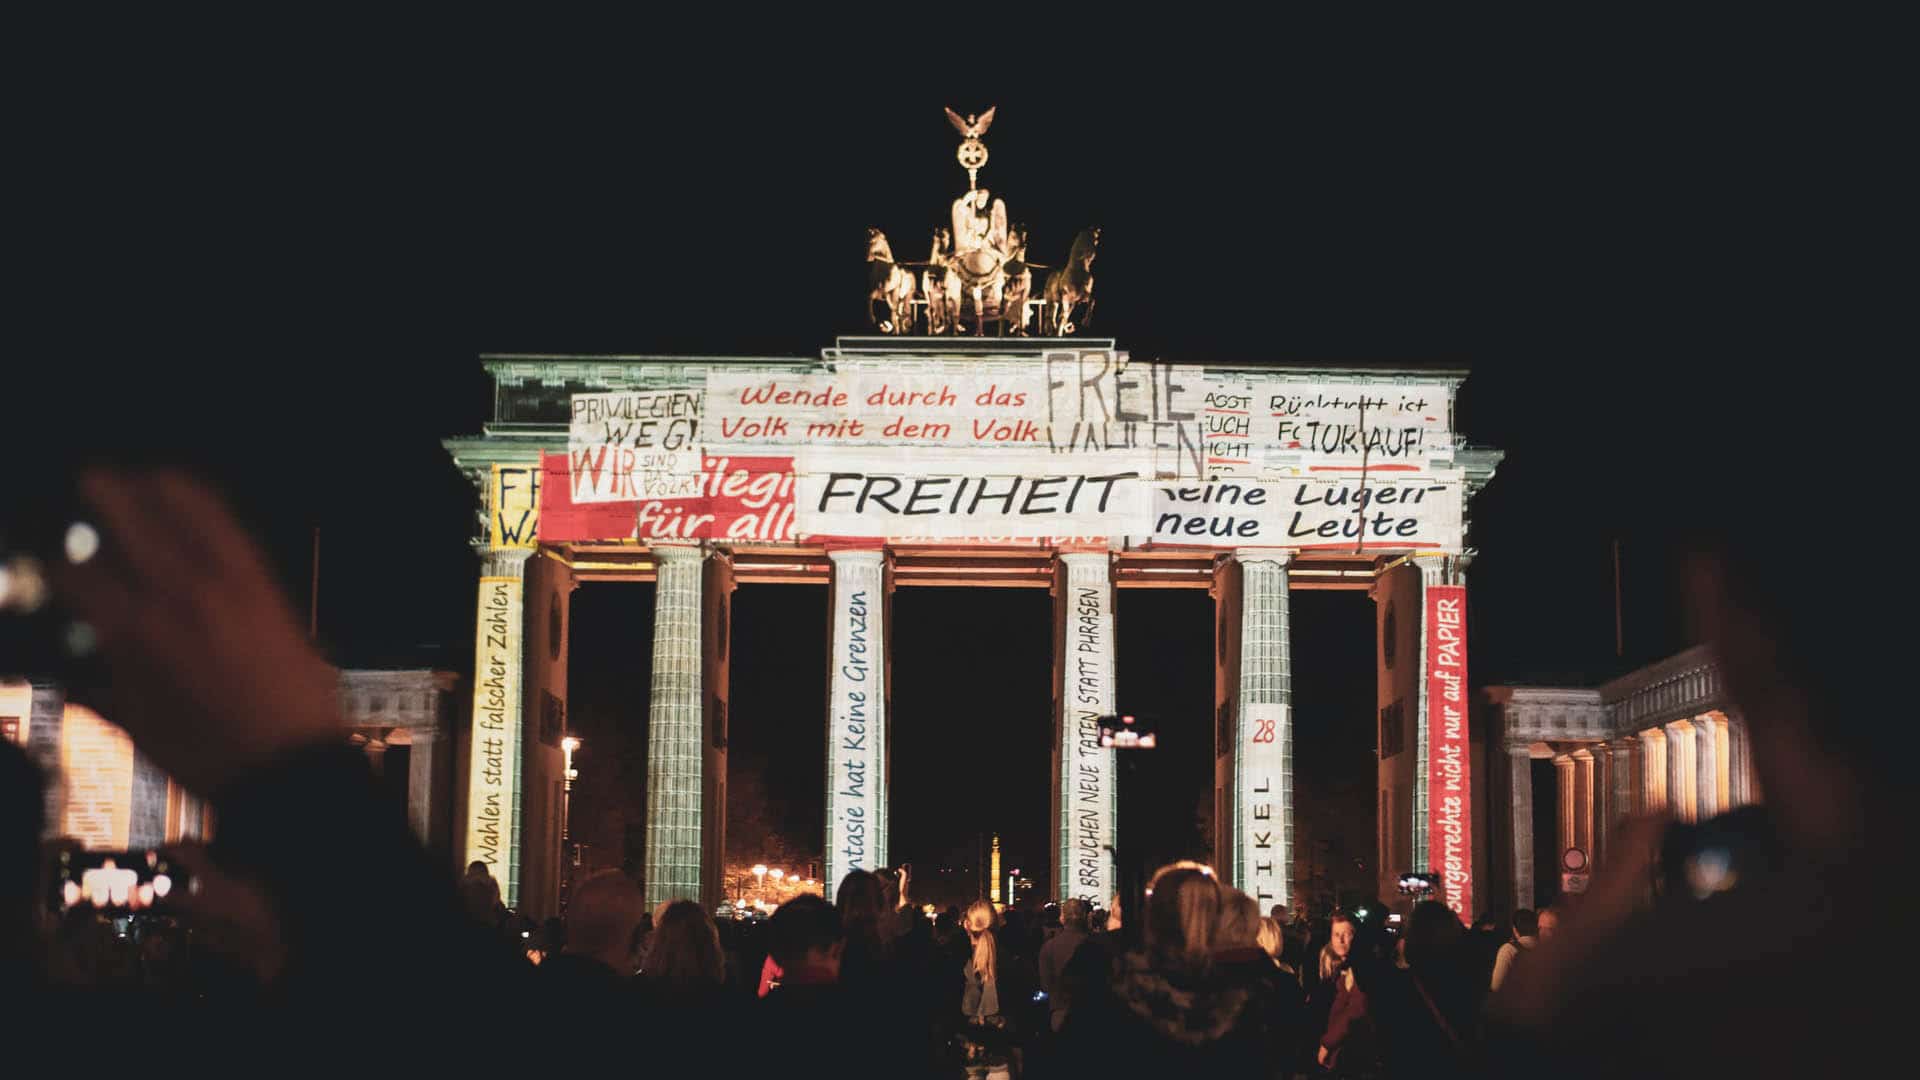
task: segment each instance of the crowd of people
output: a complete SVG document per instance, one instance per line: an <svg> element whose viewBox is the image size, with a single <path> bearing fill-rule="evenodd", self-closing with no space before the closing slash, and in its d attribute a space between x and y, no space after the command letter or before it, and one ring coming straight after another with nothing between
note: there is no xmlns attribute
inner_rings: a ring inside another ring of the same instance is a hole
<svg viewBox="0 0 1920 1080"><path fill-rule="evenodd" d="M597 870L575 886L565 918L534 930L507 912L484 865L474 864L461 884L468 917L503 958L517 955L525 991L579 1013L626 1006L679 1032L746 1033L784 1043L837 1034L884 1054L901 1075L971 1077L1160 1075L1325 1076L1467 1075L1490 1067L1503 1051L1484 1020L1489 995L1528 964L1531 951L1554 936L1556 911L1521 911L1496 929L1488 920L1469 930L1443 904L1415 904L1404 934L1341 910L1314 924L1259 905L1199 862L1179 862L1153 875L1136 927L1123 919L1118 896L1099 908L1082 899L1004 909L984 899L927 916L912 904L906 872L855 870L839 883L833 903L809 894L786 902L765 920L716 920L692 898L646 906L640 887L620 869Z"/></svg>
<svg viewBox="0 0 1920 1080"><path fill-rule="evenodd" d="M308 646L256 549L216 497L182 473L105 473L86 477L86 495L107 539L99 558L60 569L61 597L96 630L114 676L91 700L167 773L212 798L220 824L209 847L176 851L194 886L144 912L108 918L82 908L50 914L41 843L46 778L13 743L0 743L0 977L16 1031L49 1034L72 1022L126 1032L148 1017L184 1025L181 1045L205 1056L263 1030L298 1032L276 1052L319 1052L314 1033L369 1030L368 1015L408 1017L394 1029L465 1068L476 1049L601 1040L709 1076L783 1071L886 1076L1336 1076L1786 1074L1846 1070L1875 1062L1896 1031L1889 997L1861 996L1851 974L1870 955L1894 972L1901 941L1871 917L1895 812L1885 760L1856 752L1868 742L1818 725L1815 702L1840 693L1847 659L1828 650L1830 635L1791 623L1760 562L1727 559L1701 587L1730 680L1750 705L1755 759L1768 804L1696 826L1638 820L1621 833L1581 905L1469 927L1436 902L1413 906L1399 934L1338 914L1304 937L1198 863L1176 863L1155 873L1139 910L1094 910L1081 898L1036 911L979 903L926 920L909 905L906 879L857 871L836 884L833 902L802 895L762 922L717 923L692 896L647 909L640 886L616 869L576 881L563 918L536 927L507 912L486 866L459 879L434 863L378 788L363 754L341 744L334 671ZM1713 884L1699 886L1701 845L1718 845ZM271 1017L260 1026L231 1024L225 1005Z"/></svg>

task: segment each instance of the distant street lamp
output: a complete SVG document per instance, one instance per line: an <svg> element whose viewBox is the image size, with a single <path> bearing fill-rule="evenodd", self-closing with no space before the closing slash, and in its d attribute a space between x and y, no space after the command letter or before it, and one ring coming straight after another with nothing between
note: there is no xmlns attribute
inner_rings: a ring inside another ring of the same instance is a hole
<svg viewBox="0 0 1920 1080"><path fill-rule="evenodd" d="M777 883L783 879L785 875L783 870L779 868L774 868L769 871L769 876Z"/></svg>
<svg viewBox="0 0 1920 1080"><path fill-rule="evenodd" d="M752 867L752 872L755 876L756 880L756 891L764 886L764 879L768 872L768 868L763 864L757 864Z"/></svg>

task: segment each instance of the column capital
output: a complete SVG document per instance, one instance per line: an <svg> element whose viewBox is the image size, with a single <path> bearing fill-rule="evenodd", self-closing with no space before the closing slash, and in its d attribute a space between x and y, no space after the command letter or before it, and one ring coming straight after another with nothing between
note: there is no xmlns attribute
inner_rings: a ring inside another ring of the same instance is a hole
<svg viewBox="0 0 1920 1080"><path fill-rule="evenodd" d="M1295 557L1295 553L1288 550L1260 549L1233 549L1232 556L1235 561L1243 565L1270 563L1283 568L1290 564Z"/></svg>
<svg viewBox="0 0 1920 1080"><path fill-rule="evenodd" d="M1060 550L1055 553L1055 557L1062 563L1071 567L1108 566L1112 558L1109 551L1070 550Z"/></svg>
<svg viewBox="0 0 1920 1080"><path fill-rule="evenodd" d="M683 563L698 562L706 557L706 550L698 544L657 544L649 544L649 554L655 561L663 563Z"/></svg>
<svg viewBox="0 0 1920 1080"><path fill-rule="evenodd" d="M481 563L481 576L492 577L520 577L524 575L525 565L534 552L532 548L509 548L495 549L485 542L475 541L472 546Z"/></svg>
<svg viewBox="0 0 1920 1080"><path fill-rule="evenodd" d="M1417 554L1409 557L1409 561L1420 570L1424 585L1464 585L1465 572L1471 563L1476 552L1470 549L1457 554L1431 553Z"/></svg>
<svg viewBox="0 0 1920 1080"><path fill-rule="evenodd" d="M829 547L826 552L831 562L836 565L849 564L881 565L885 559L886 553L883 547Z"/></svg>

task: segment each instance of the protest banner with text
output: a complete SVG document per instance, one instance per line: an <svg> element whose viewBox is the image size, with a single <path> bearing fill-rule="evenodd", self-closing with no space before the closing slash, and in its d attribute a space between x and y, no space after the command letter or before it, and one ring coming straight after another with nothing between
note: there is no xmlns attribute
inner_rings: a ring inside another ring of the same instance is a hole
<svg viewBox="0 0 1920 1080"><path fill-rule="evenodd" d="M1436 897L1466 921L1475 918L1472 894L1472 844L1465 587L1456 585L1428 585L1425 598L1427 670L1429 833L1429 865L1439 881Z"/></svg>
<svg viewBox="0 0 1920 1080"><path fill-rule="evenodd" d="M1186 485L1153 484L1153 521L1149 539L1157 546L1275 547L1299 550L1380 549L1458 550L1462 540L1463 478L1456 472L1422 474L1330 474L1275 481L1225 479Z"/></svg>
<svg viewBox="0 0 1920 1080"><path fill-rule="evenodd" d="M669 388L572 394L568 437L570 500L576 503L612 502L696 497L703 463L700 442L704 390L697 388Z"/></svg>
<svg viewBox="0 0 1920 1080"><path fill-rule="evenodd" d="M1236 375L1216 375L1205 382L1203 433L1207 466L1212 475L1274 477L1322 471L1418 471L1432 458L1452 455L1451 401L1438 386L1300 379L1258 379Z"/></svg>

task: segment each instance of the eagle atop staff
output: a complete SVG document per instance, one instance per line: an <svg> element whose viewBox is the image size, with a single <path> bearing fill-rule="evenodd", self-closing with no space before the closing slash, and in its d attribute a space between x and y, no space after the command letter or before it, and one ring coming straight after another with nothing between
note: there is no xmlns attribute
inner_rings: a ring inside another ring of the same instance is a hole
<svg viewBox="0 0 1920 1080"><path fill-rule="evenodd" d="M990 106L984 113L977 116L970 114L963 118L950 107L945 107L946 114L953 126L964 138L975 139L982 137L987 132L994 118L995 108Z"/></svg>

